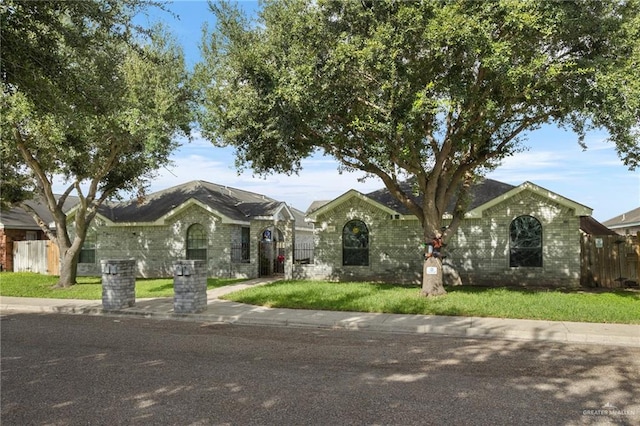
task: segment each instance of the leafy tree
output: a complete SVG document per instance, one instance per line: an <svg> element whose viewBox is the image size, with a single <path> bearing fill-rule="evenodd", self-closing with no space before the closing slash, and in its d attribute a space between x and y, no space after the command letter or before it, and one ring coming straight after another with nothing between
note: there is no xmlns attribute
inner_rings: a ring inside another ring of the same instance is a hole
<svg viewBox="0 0 640 426"><path fill-rule="evenodd" d="M524 148L525 135L550 122L577 132L580 143L591 128L606 128L624 163L634 169L640 160L638 133L640 67L638 1L632 0L521 1L517 0L383 1L282 0L266 2L256 22L246 18L235 6L225 3L210 4L218 24L204 36L203 61L197 68L204 101L201 122L205 135L216 144L236 147L238 164L251 167L259 173L300 171L300 161L318 150L337 159L343 170L359 170L380 178L389 191L421 221L426 241L439 234L445 239L456 231L467 207L470 185L480 176L499 165L502 159ZM441 279L423 285L424 293L434 295L445 293ZM443 214L450 213L450 226L441 232ZM410 178L414 185L412 191L406 191L399 183Z"/></svg>
<svg viewBox="0 0 640 426"><path fill-rule="evenodd" d="M181 52L161 28L146 29L135 27L133 17L155 5L151 2L131 0L52 1L23 1L7 0L0 5L2 54L1 63L2 89L1 113L2 203L20 205L31 214L44 231L60 248L61 262L60 287L75 284L79 254L89 226L102 204L120 191L140 190L157 169L166 164L177 143L172 138L178 131L188 135L192 114L191 95ZM34 197L44 202L55 219L55 231L24 202ZM55 176L64 178L68 185L60 197L53 194L52 183ZM69 221L62 205L74 194L79 199Z"/></svg>

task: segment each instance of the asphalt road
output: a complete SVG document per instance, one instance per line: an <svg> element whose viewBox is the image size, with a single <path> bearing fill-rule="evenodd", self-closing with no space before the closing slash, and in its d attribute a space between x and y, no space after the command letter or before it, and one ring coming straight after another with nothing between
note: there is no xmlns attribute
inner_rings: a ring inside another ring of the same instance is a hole
<svg viewBox="0 0 640 426"><path fill-rule="evenodd" d="M413 425L529 425L621 424L640 425L640 349L608 346L468 339L331 330L235 326L124 317L15 314L1 317L1 425L353 425L376 424Z"/></svg>

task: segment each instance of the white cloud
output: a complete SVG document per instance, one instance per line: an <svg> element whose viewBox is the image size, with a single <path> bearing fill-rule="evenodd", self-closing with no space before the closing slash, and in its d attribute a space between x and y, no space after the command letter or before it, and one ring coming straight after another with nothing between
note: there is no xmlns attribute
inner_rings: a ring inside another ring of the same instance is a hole
<svg viewBox="0 0 640 426"><path fill-rule="evenodd" d="M250 170L237 174L231 149L225 149L209 146L209 156L198 150L191 150L189 146L184 146L175 154L173 167L159 171L159 175L152 183L150 190L155 191L194 180L202 180L259 193L287 203L304 211L313 201L333 199L352 188L365 193L377 190L383 186L378 179L368 179L365 183L357 182L364 173L338 173L336 162L323 157L313 157L303 161L303 169L299 175L274 174L263 177L253 176Z"/></svg>

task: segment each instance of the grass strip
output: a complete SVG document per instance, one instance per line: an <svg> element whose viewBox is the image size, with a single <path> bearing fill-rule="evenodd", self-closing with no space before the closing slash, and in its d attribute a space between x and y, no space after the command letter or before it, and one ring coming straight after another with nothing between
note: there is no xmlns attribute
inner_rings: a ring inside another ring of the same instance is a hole
<svg viewBox="0 0 640 426"><path fill-rule="evenodd" d="M0 295L5 296L62 299L102 300L102 290L101 277L77 277L78 283L70 288L56 289L50 288L57 283L58 277L25 272L14 273L10 272L1 272L0 277ZM137 278L135 286L136 298L174 297L173 278L143 279ZM233 284L244 280L242 279L229 279L207 278L207 288L211 289Z"/></svg>
<svg viewBox="0 0 640 426"><path fill-rule="evenodd" d="M509 318L583 322L640 324L640 292L632 290L611 290L605 291L532 289L499 287L495 288L460 286L447 288L448 294L442 297L428 298L421 296L418 286L404 286L388 284L355 282L281 281L272 284L246 289L223 296L227 300L256 305L279 308L413 314Z"/></svg>

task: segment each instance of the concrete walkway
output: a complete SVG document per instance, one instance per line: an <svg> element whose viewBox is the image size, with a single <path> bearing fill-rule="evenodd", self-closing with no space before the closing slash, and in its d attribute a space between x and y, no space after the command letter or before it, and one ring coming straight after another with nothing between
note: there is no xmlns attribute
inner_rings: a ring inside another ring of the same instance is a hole
<svg viewBox="0 0 640 426"><path fill-rule="evenodd" d="M193 314L174 314L173 309L173 298L137 299L135 305L115 311L103 311L101 301L0 297L0 314L20 312L107 315L131 315L159 319L176 319L212 323L319 328L332 328L400 333L428 334L478 338L495 338L534 341L545 341L590 344L598 344L640 347L640 325L586 323L471 317L386 314L267 308L218 299L222 295L245 288L266 284L273 281L268 279L254 279L230 286L209 290L207 308L204 312Z"/></svg>

